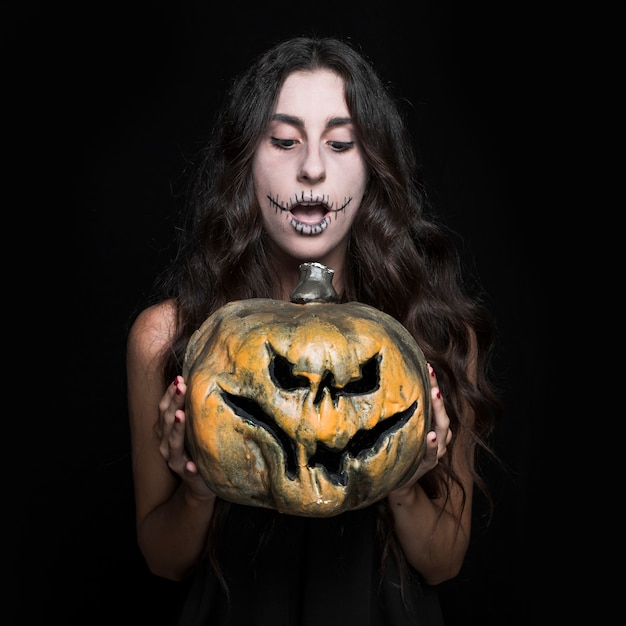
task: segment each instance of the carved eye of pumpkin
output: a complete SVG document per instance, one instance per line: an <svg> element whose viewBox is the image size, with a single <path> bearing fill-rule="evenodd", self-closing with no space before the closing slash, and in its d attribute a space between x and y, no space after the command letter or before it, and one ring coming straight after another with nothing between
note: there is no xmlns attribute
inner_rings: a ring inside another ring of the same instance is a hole
<svg viewBox="0 0 626 626"><path fill-rule="evenodd" d="M355 380L349 382L342 388L336 386L332 372L326 372L319 386L316 398L313 403L319 403L321 394L326 387L334 400L341 395L355 395L375 392L379 385L379 356L374 356L360 367L360 376ZM276 386L288 390L293 390L299 388L309 388L311 382L304 376L293 374L294 365L289 363L286 358L273 351L274 355L270 363L269 374Z"/></svg>
<svg viewBox="0 0 626 626"><path fill-rule="evenodd" d="M428 372L425 357L407 330L398 321L374 308L357 302L338 304L330 281L332 270L314 262L301 266L301 280L289 302L260 298L230 302L210 316L189 340L183 371L187 384L187 447L205 481L220 497L238 503L273 508L289 514L324 517L372 504L410 478L422 458L431 415Z"/></svg>

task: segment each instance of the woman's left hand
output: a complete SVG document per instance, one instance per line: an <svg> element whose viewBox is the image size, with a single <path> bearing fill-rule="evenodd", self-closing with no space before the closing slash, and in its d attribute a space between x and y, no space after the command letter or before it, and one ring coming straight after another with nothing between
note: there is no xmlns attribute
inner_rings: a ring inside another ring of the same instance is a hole
<svg viewBox="0 0 626 626"><path fill-rule="evenodd" d="M448 445L452 437L452 432L450 428L450 423L433 368L428 364L430 379L430 389L432 404L432 417L431 426L433 429L428 432L426 436L426 449L422 460L414 474L408 482L398 489L393 492L396 493L409 488L420 478L435 467L436 467L442 457L446 454Z"/></svg>

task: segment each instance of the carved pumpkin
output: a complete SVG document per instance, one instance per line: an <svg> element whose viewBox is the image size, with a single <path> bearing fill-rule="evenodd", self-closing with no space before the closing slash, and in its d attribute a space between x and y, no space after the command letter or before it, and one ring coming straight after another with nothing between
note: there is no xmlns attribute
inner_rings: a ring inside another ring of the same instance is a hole
<svg viewBox="0 0 626 626"><path fill-rule="evenodd" d="M218 496L235 503L273 508L284 513L323 518L372 504L409 479L422 459L431 418L430 385L425 357L407 330L393 318L370 306L355 302L338 304L330 281L333 271L319 263L302 264L301 282L291 295L291 302L259 298L230 302L211 315L189 340L183 371L187 384L187 448L206 483Z"/></svg>

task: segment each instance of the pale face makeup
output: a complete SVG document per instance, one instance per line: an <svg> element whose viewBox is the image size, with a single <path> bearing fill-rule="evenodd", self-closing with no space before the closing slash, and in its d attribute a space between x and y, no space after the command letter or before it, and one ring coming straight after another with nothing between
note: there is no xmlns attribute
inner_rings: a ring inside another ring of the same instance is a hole
<svg viewBox="0 0 626 626"><path fill-rule="evenodd" d="M356 139L344 95L343 79L327 69L311 72L295 72L287 78L281 89L273 117L254 156L253 173L256 196L261 208L264 225L276 247L286 255L300 261L316 261L331 266L342 265L350 229L364 194L367 181L367 167Z"/></svg>

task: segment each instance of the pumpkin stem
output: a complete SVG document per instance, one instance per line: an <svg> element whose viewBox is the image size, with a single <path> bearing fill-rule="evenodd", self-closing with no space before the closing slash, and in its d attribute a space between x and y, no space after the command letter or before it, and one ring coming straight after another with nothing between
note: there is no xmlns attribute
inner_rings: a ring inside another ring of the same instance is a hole
<svg viewBox="0 0 626 626"><path fill-rule="evenodd" d="M334 274L334 270L320 263L314 262L308 262L299 265L300 275L298 283L290 295L290 302L302 304L316 302L336 302L340 299L332 284L332 278Z"/></svg>

